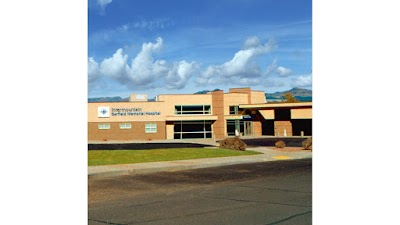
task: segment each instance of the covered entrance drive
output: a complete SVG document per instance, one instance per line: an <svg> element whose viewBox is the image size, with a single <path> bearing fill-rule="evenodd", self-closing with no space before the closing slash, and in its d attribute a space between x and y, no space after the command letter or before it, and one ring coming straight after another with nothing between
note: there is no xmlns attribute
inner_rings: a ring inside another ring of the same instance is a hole
<svg viewBox="0 0 400 225"><path fill-rule="evenodd" d="M269 136L312 136L312 102L300 102L296 103L274 103L252 104L247 104L239 105L239 108L245 110L257 110L257 115L260 115L261 128L259 132L257 128L255 133L253 129L251 132L256 136L260 136L264 135Z"/></svg>

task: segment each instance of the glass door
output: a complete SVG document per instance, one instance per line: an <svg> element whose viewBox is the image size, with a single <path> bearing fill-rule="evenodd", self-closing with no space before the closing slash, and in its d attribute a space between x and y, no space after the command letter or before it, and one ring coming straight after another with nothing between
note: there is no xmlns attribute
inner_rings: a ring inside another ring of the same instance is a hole
<svg viewBox="0 0 400 225"><path fill-rule="evenodd" d="M253 135L253 126L252 121L244 121L244 136L249 136Z"/></svg>

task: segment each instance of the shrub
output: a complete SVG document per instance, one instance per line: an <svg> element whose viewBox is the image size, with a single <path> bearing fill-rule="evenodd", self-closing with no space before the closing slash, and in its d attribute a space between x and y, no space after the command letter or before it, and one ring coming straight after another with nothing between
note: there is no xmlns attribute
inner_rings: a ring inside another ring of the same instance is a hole
<svg viewBox="0 0 400 225"><path fill-rule="evenodd" d="M242 140L237 137L233 137L235 138L227 138L223 140L220 141L220 143L219 147L222 148L230 149L234 150L245 151L245 150L247 146Z"/></svg>
<svg viewBox="0 0 400 225"><path fill-rule="evenodd" d="M280 148L284 148L285 146L285 142L281 140L280 140L275 143L275 147Z"/></svg>
<svg viewBox="0 0 400 225"><path fill-rule="evenodd" d="M302 142L302 145L305 150L312 150L312 137L311 137L307 139Z"/></svg>

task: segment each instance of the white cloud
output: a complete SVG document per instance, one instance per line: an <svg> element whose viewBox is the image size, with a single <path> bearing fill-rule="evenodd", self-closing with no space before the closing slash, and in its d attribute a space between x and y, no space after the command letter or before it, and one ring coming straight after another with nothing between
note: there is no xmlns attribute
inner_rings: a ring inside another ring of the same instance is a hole
<svg viewBox="0 0 400 225"><path fill-rule="evenodd" d="M274 59L272 63L268 66L264 74L265 77L268 77L274 74L276 74L280 76L280 77L284 77L288 76L292 74L292 70L291 69L280 66L277 65L277 59Z"/></svg>
<svg viewBox="0 0 400 225"><path fill-rule="evenodd" d="M91 57L88 60L88 79L89 85L95 83L99 76L99 66L97 62Z"/></svg>
<svg viewBox="0 0 400 225"><path fill-rule="evenodd" d="M123 55L123 50L120 48L114 53L112 57L103 60L101 64L100 65L100 72L101 74L118 80L119 79L124 79L126 76L128 69L126 62L128 57L128 55Z"/></svg>
<svg viewBox="0 0 400 225"><path fill-rule="evenodd" d="M108 77L131 89L140 89L153 88L165 85L170 89L180 89L184 87L193 73L195 73L198 69L197 63L193 62L189 63L185 61L182 61L169 64L164 60L154 60L153 54L159 53L163 46L163 42L162 38L157 38L155 43L150 43L152 42L142 44L141 50L132 61L130 66L127 62L129 56L125 54L121 48L114 53L112 57L104 59L99 65L93 58L89 58L88 63L88 70L89 82L91 83L100 76Z"/></svg>
<svg viewBox="0 0 400 225"><path fill-rule="evenodd" d="M245 41L244 45L244 49L247 49L258 46L259 44L260 46L260 42L259 39L255 36L249 38Z"/></svg>
<svg viewBox="0 0 400 225"><path fill-rule="evenodd" d="M276 68L276 72L280 75L279 76L285 77L291 74L292 72L290 69L280 66Z"/></svg>
<svg viewBox="0 0 400 225"><path fill-rule="evenodd" d="M192 75L197 73L197 72L199 68L198 64L194 62L188 63L185 61L181 61L178 63L174 63L172 69L170 69L166 78L167 88L170 89L180 89L184 88L187 82Z"/></svg>
<svg viewBox="0 0 400 225"><path fill-rule="evenodd" d="M146 30L151 31L161 30L175 25L172 19L166 18L157 18L152 20L143 20L126 23L112 28L102 29L92 33L89 33L88 37L89 43L94 44L108 45L109 42L115 43L115 41L122 42L132 37L133 36L137 36L137 32L142 32L142 30ZM105 11L106 10L102 9L101 10L100 14L104 15Z"/></svg>
<svg viewBox="0 0 400 225"><path fill-rule="evenodd" d="M112 2L112 0L97 0L97 4L103 9L105 9L106 6Z"/></svg>
<svg viewBox="0 0 400 225"><path fill-rule="evenodd" d="M292 80L292 87L312 87L312 76L311 74L309 75L301 76Z"/></svg>
<svg viewBox="0 0 400 225"><path fill-rule="evenodd" d="M176 90L184 88L191 78L195 77L195 80L198 85L229 85L248 86L263 85L267 87L281 87L291 82L282 82L281 78L289 75L293 72L288 68L278 66L276 59L269 65L265 71L261 70L255 61L257 58L270 52L277 46L273 39L263 44L258 41L258 38L254 37L249 38L245 42L246 49L242 49L235 53L231 60L221 64L208 66L201 70L198 62L188 62L184 60L173 62L167 62L161 59L155 59L154 55L158 54L163 48L164 44L163 39L159 37L153 42L143 43L140 52L131 60L130 65L128 61L129 55L125 54L122 48L118 49L111 57L103 59L100 64L92 58L88 58L88 79L90 88L99 86L102 77L116 81L131 90L140 90L152 88L163 87ZM301 76L296 79L292 79L292 85L299 87L311 86L311 75L307 76ZM280 75L271 80L270 74Z"/></svg>
<svg viewBox="0 0 400 225"><path fill-rule="evenodd" d="M138 54L132 61L131 66L129 72L129 76L135 85L142 85L146 86L148 84L153 82L157 79L161 79L167 75L168 71L168 66L164 60L160 60L154 61L153 57L153 53L158 53L161 49L164 41L160 37L156 39L156 43L144 43L141 50Z"/></svg>
<svg viewBox="0 0 400 225"><path fill-rule="evenodd" d="M249 86L258 85L262 82L265 82L261 80L263 79L255 78L237 78L239 79L232 80L232 84L238 85L241 86Z"/></svg>
<svg viewBox="0 0 400 225"><path fill-rule="evenodd" d="M157 29L163 29L174 25L174 21L168 18L156 18L152 20L145 20L137 21L129 24L127 25L131 28L142 29L152 30Z"/></svg>
<svg viewBox="0 0 400 225"><path fill-rule="evenodd" d="M277 66L277 61L276 57L270 65L269 65L264 73L264 76L267 77L274 73L275 73Z"/></svg>
<svg viewBox="0 0 400 225"><path fill-rule="evenodd" d="M250 85L254 82L256 77L261 77L262 75L261 71L258 65L256 64L254 59L260 56L268 53L276 47L276 43L273 39L264 44L260 44L256 37L250 37L245 42L245 46L246 48L235 53L234 57L231 60L220 65L214 65L208 66L206 70L196 79L196 82L201 85L204 84L227 83L242 83L243 85ZM246 84L246 80L248 83Z"/></svg>

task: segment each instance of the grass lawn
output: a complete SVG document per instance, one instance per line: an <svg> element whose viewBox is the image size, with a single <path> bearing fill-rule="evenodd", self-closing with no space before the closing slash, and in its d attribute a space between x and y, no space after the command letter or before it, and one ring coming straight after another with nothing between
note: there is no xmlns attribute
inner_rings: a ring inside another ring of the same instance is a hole
<svg viewBox="0 0 400 225"><path fill-rule="evenodd" d="M88 166L100 165L121 164L129 164L147 162L167 161L178 160L221 157L250 155L261 154L257 152L251 151L238 151L226 149L212 148L173 148L169 149L140 150L92 150L88 151Z"/></svg>

